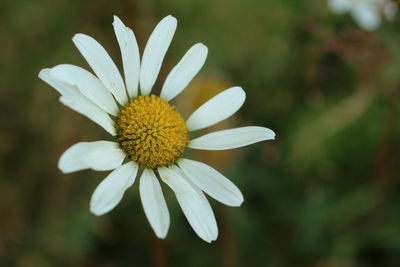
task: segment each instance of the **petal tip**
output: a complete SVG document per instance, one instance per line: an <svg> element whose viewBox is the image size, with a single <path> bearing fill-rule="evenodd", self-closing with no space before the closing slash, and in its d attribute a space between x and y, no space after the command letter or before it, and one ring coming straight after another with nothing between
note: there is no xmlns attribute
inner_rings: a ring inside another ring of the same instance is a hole
<svg viewBox="0 0 400 267"><path fill-rule="evenodd" d="M66 168L65 169L63 157L61 156L58 162L57 166L60 171L64 174L70 173L72 172L67 170L69 169Z"/></svg>
<svg viewBox="0 0 400 267"><path fill-rule="evenodd" d="M115 26L119 25L123 25L124 26L123 22L122 21L118 16L114 15L113 16L113 20L112 24Z"/></svg>
<svg viewBox="0 0 400 267"><path fill-rule="evenodd" d="M77 33L73 35L72 40L74 43L78 42L83 40L81 39L93 39L93 38L85 34L81 33Z"/></svg>
<svg viewBox="0 0 400 267"><path fill-rule="evenodd" d="M244 96L242 97L246 97L246 93L242 87L238 86L236 87L239 92Z"/></svg>
<svg viewBox="0 0 400 267"><path fill-rule="evenodd" d="M62 156L59 161L57 166L60 171L64 174L69 174L77 171L79 170L68 168L69 167L65 164L68 164L63 160Z"/></svg>
<svg viewBox="0 0 400 267"><path fill-rule="evenodd" d="M171 25L171 26L175 28L177 25L177 20L174 16L170 15L166 16L163 20L165 20L165 23L167 23Z"/></svg>
<svg viewBox="0 0 400 267"><path fill-rule="evenodd" d="M275 132L272 130L268 128L264 127L259 127L264 130L264 133L263 133L265 137L264 137L265 139L263 140L275 140L276 136ZM256 127L258 127L257 125Z"/></svg>
<svg viewBox="0 0 400 267"><path fill-rule="evenodd" d="M75 41L76 39L81 37L82 36L84 35L81 33L77 33L73 35L72 40Z"/></svg>
<svg viewBox="0 0 400 267"><path fill-rule="evenodd" d="M50 70L50 68L45 68L41 70L40 70L38 74L38 77L42 80L44 80L44 75L45 77L46 73L48 74Z"/></svg>
<svg viewBox="0 0 400 267"><path fill-rule="evenodd" d="M63 168L63 167L59 165L58 167L60 171L64 174L72 173L70 172L72 171L69 171Z"/></svg>
<svg viewBox="0 0 400 267"><path fill-rule="evenodd" d="M233 206L232 204L232 207L240 207L243 203L244 201L243 196L240 201L236 202Z"/></svg>
<svg viewBox="0 0 400 267"><path fill-rule="evenodd" d="M271 134L270 132L271 136L271 140L275 140L276 139L276 135L274 131L271 130Z"/></svg>
<svg viewBox="0 0 400 267"><path fill-rule="evenodd" d="M192 48L196 50L198 54L203 55L203 54L207 55L208 53L208 47L204 44L201 42L194 44Z"/></svg>
<svg viewBox="0 0 400 267"><path fill-rule="evenodd" d="M210 237L206 240L205 238L204 241L205 241L210 244L211 244L211 243L216 241L218 237L218 232L214 235L216 236Z"/></svg>
<svg viewBox="0 0 400 267"><path fill-rule="evenodd" d="M116 136L117 134L116 130L117 129L113 128L110 133L112 136Z"/></svg>
<svg viewBox="0 0 400 267"><path fill-rule="evenodd" d="M65 169L63 169L60 167L58 167L60 171L64 174L68 174L73 172L71 171L69 171Z"/></svg>
<svg viewBox="0 0 400 267"><path fill-rule="evenodd" d="M168 231L168 230L164 232L158 232L160 233L154 232L157 238L161 239L165 239L167 235Z"/></svg>
<svg viewBox="0 0 400 267"><path fill-rule="evenodd" d="M167 19L173 21L177 21L177 19L173 16L169 14L170 15L168 15L163 19Z"/></svg>
<svg viewBox="0 0 400 267"><path fill-rule="evenodd" d="M197 46L208 49L206 45L204 43L200 42L196 44Z"/></svg>
<svg viewBox="0 0 400 267"><path fill-rule="evenodd" d="M96 216L101 216L105 214L107 212L103 212L99 210L94 209L96 208L90 207L90 212Z"/></svg>
<svg viewBox="0 0 400 267"><path fill-rule="evenodd" d="M205 44L201 43L199 43L200 48L202 49L204 54L205 54L206 57L208 53L208 48Z"/></svg>
<svg viewBox="0 0 400 267"><path fill-rule="evenodd" d="M101 216L109 212L112 209L104 209L100 203L96 203L99 201L97 200L95 200L92 194L92 197L90 201L90 212L96 216Z"/></svg>

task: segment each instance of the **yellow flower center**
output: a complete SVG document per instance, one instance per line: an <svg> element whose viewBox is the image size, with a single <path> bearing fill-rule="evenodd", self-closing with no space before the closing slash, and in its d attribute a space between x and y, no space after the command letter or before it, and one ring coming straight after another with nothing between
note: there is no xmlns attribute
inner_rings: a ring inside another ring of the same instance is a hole
<svg viewBox="0 0 400 267"><path fill-rule="evenodd" d="M117 137L121 147L128 155L132 161L136 162L142 167L154 169L160 166L167 166L175 162L183 153L189 139L187 129L184 120L175 108L162 99L154 95L149 96L139 96L131 100L121 111L116 121Z"/></svg>

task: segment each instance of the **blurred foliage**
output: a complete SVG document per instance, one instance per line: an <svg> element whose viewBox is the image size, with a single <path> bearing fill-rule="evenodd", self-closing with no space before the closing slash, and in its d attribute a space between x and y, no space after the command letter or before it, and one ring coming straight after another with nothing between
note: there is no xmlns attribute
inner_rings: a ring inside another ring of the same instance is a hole
<svg viewBox="0 0 400 267"><path fill-rule="evenodd" d="M400 126L399 121L400 93L400 20L383 23L378 31L370 33L360 30L350 16L333 15L322 0L271 0L227 1L141 0L99 1L1 0L0 5L0 78L1 82L0 99L0 266L314 266L400 266ZM247 92L246 104L234 118L217 126L221 128L249 125L267 126L277 133L277 141L261 143L226 153L222 152L191 154L217 168L239 186L246 198L241 208L227 208L212 200L220 231L219 239L211 245L201 241L190 228L170 191L165 190L172 220L168 238L164 242L154 237L144 216L136 185L129 189L120 205L106 216L96 217L89 213L88 205L91 194L106 173L87 171L64 175L57 169L58 158L65 149L77 142L108 138L101 129L85 118L60 104L56 92L36 77L40 69L62 63L71 63L89 68L70 40L75 32L85 32L100 41L120 66L120 55L111 25L113 13L119 16L135 31L142 51L153 27L164 15L171 14L178 18L178 28L158 81L159 86L168 72L194 42L204 42L209 48L208 59L201 73L188 89L196 93L179 96L175 104L183 107L185 115L212 95L198 93L202 90L215 93L233 85L241 85Z"/></svg>

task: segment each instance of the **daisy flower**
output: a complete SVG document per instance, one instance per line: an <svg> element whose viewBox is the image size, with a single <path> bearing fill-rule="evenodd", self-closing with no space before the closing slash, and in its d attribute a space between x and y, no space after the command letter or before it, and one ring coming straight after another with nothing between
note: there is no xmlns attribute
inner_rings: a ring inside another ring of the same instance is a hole
<svg viewBox="0 0 400 267"><path fill-rule="evenodd" d="M378 27L381 22L382 16L390 20L393 20L397 12L397 5L390 0L329 0L329 5L332 11L338 14L343 14L349 12L360 27L366 30L370 31L374 30Z"/></svg>
<svg viewBox="0 0 400 267"><path fill-rule="evenodd" d="M103 47L94 39L87 35L78 33L72 39L77 48L93 70L94 74L77 66L65 64L41 70L38 76L61 94L60 100L63 104L80 113L99 125L114 137L114 141L80 142L67 149L60 158L58 166L62 172L69 173L85 169L92 169L98 171L113 170L95 189L90 202L90 211L97 216L102 215L112 210L121 200L125 192L134 182L140 170L139 192L145 214L156 236L160 238L166 238L170 223L169 212L164 198L160 180L172 189L188 222L199 237L208 242L215 241L218 235L218 230L214 214L204 193L220 202L233 207L240 206L243 201L243 197L239 189L225 177L213 168L203 163L182 157L186 148L205 150L222 150L235 148L266 140L274 139L275 135L273 131L263 127L249 126L213 132L193 139L189 138L189 133L211 126L231 116L241 107L245 100L245 92L239 87L232 87L213 97L192 113L186 121L169 102L185 89L204 64L208 50L201 42L193 45L168 75L158 96L151 93L161 67L162 62L176 30L177 20L171 16L167 16L159 22L149 38L141 59L134 33L115 15L113 25L122 56L124 80L113 61Z"/></svg>

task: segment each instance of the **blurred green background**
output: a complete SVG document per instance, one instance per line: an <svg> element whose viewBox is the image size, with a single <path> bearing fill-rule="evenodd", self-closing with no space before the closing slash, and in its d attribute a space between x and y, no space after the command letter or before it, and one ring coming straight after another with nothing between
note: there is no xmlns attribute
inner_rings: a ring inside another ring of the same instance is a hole
<svg viewBox="0 0 400 267"><path fill-rule="evenodd" d="M0 266L308 266L327 267L346 266L400 266L400 115L400 20L384 22L376 32L366 32L360 29L349 15L341 16L333 14L323 0L250 0L246 1L210 0L197 1L175 0L150 1L142 0L99 1L1 0L0 5L0 228ZM171 216L171 226L166 240L156 240L147 222L139 198L137 181L114 211L99 218L89 213L89 200L96 186L108 173L86 171L65 175L57 169L57 161L62 152L74 143L109 138L100 127L59 103L57 92L36 77L40 69L63 63L71 63L89 68L71 41L73 34L79 32L87 33L103 44L117 64L121 67L119 50L111 24L115 13L135 32L142 52L152 28L163 17L170 14L178 18L178 28L163 65L157 87L192 44L203 41L209 48L209 56L200 74L175 102L185 116L214 94L231 86L241 85L247 93L246 103L235 116L214 128L225 128L252 125L267 126L277 132L277 140L257 144L227 152L189 153L191 157L208 163L229 177L243 192L245 200L241 208L228 208L211 199L220 230L219 239L211 244L204 243L190 228L169 189L164 187Z"/></svg>

